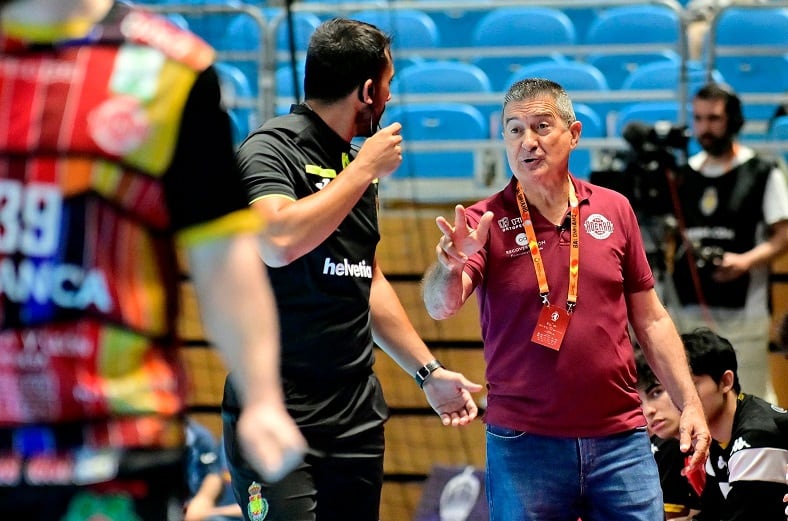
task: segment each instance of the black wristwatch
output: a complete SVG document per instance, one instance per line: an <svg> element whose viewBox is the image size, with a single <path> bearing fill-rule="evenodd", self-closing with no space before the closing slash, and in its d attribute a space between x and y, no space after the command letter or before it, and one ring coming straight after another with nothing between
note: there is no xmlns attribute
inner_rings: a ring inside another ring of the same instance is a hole
<svg viewBox="0 0 788 521"><path fill-rule="evenodd" d="M445 367L437 360L432 360L417 370L416 374L414 376L415 381L416 381L420 388L423 388L424 384L433 372L440 368Z"/></svg>

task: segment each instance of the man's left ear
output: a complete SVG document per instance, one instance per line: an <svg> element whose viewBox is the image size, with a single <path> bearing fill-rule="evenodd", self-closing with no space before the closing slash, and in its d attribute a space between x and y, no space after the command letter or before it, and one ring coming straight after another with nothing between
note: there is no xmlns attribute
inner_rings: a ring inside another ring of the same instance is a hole
<svg viewBox="0 0 788 521"><path fill-rule="evenodd" d="M581 134L582 128L582 124L578 119L571 124L569 129L571 134L571 144L573 148L577 146Z"/></svg>
<svg viewBox="0 0 788 521"><path fill-rule="evenodd" d="M374 84L371 79L367 79L359 86L358 93L359 102L360 101L368 105L374 104Z"/></svg>
<svg viewBox="0 0 788 521"><path fill-rule="evenodd" d="M719 386L723 392L727 392L733 389L734 381L735 380L733 371L727 369L723 374L721 378Z"/></svg>

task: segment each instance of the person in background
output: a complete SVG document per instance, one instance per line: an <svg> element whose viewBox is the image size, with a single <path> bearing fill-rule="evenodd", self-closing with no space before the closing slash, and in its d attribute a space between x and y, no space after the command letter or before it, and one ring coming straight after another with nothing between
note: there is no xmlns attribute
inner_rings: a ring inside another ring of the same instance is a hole
<svg viewBox="0 0 788 521"><path fill-rule="evenodd" d="M186 503L184 521L229 521L242 519L243 515L234 497L222 441L217 442L210 430L194 419L189 419L187 425L187 444L188 450L187 475L190 497Z"/></svg>
<svg viewBox="0 0 788 521"><path fill-rule="evenodd" d="M622 194L578 180L568 170L569 155L578 143L582 129L565 89L551 81L535 78L514 83L504 97L502 120L504 143L513 178L503 190L467 209L457 204L453 223L440 216L436 220L442 235L436 248L438 260L424 274L423 297L430 316L440 320L455 314L474 291L479 304L488 385L487 430L487 491L492 521L551 519L616 520L655 520L663 517L661 489L637 393L634 357L628 327L632 327L649 360L674 401L681 407L681 451L693 453L687 469L701 466L707 455L709 435L676 329L657 296L633 210Z"/></svg>
<svg viewBox="0 0 788 521"><path fill-rule="evenodd" d="M151 13L113 0L7 0L0 2L0 268L0 386L0 518L30 521L94 519L160 521L181 518L185 493L184 370L178 355L177 320L181 274L177 253L184 252L207 333L234 372L239 393L247 406L239 423L239 436L250 463L273 482L301 462L306 443L284 407L280 382L277 315L270 286L255 247L261 221L247 207L233 149L229 119L221 104L213 50L198 38Z"/></svg>
<svg viewBox="0 0 788 521"><path fill-rule="evenodd" d="M705 472L701 466L690 476L681 475L685 466L686 455L679 450L679 426L681 414L651 369L642 350L636 347L635 356L637 375L637 387L651 438L651 449L658 466L663 497L665 518L673 520L689 520L700 511L700 497L705 484Z"/></svg>
<svg viewBox="0 0 788 521"><path fill-rule="evenodd" d="M783 521L785 517L783 499L788 490L786 471L788 464L788 411L741 390L737 370L737 355L731 343L726 339L706 328L702 328L682 336L695 384L699 394L713 439L708 460L706 464L707 488L712 487L719 490L719 494L702 496L701 514L709 510L719 513L716 518L702 516L702 519L721 519L727 521Z"/></svg>
<svg viewBox="0 0 788 521"><path fill-rule="evenodd" d="M769 309L769 265L788 249L788 185L784 174L772 160L757 155L754 150L740 143L738 136L744 124L742 105L738 96L725 85L710 83L701 88L692 99L692 132L703 150L689 158L687 167L680 171L677 184L678 208L678 232L672 281L676 297L668 306L680 332L690 332L699 327L709 327L732 343L738 352L739 374L743 388L758 396L771 396L769 381L769 339L771 320Z"/></svg>
<svg viewBox="0 0 788 521"><path fill-rule="evenodd" d="M275 485L249 467L235 444L237 414L241 411L232 382L227 382L223 403L225 445L235 493L247 520L272 519L378 521L383 475L384 423L389 414L379 381L372 371L376 344L414 377L444 425L465 426L477 416L477 407L470 393L483 388L441 365L419 337L391 285L384 276L375 256L379 239L377 183L392 174L402 162L401 124L397 122L378 130L380 118L390 97L390 83L394 74L389 37L374 26L354 20L339 18L326 21L312 34L306 56L304 86L305 102L292 107L290 114L267 121L241 144L238 154L252 207L269 224L260 238L260 248L269 272L279 311L282 341L281 373L288 408L311 447L302 465ZM359 149L350 143L355 137L367 137Z"/></svg>

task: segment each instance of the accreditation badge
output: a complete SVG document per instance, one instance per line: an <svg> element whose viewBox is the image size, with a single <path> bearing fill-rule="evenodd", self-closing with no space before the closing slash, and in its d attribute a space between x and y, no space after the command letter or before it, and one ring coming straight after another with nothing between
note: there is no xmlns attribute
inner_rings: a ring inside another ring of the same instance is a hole
<svg viewBox="0 0 788 521"><path fill-rule="evenodd" d="M532 342L536 343L557 351L559 350L566 332L570 318L568 313L565 309L552 305L545 305L542 308L534 331L531 338Z"/></svg>

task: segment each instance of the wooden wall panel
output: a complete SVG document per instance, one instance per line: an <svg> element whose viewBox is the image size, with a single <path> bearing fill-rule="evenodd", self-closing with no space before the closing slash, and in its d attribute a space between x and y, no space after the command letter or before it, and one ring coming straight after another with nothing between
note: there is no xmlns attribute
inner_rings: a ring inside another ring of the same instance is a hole
<svg viewBox="0 0 788 521"><path fill-rule="evenodd" d="M181 350L181 357L185 366L189 384L188 404L192 406L219 406L221 402L226 371L226 366L218 351L211 347L194 347Z"/></svg>
<svg viewBox="0 0 788 521"><path fill-rule="evenodd" d="M376 353L375 372L381 383L387 403L392 407L407 408L425 408L429 407L423 392L412 377L404 372L395 361L379 349ZM484 376L484 362L481 349L451 348L436 348L431 351L448 369L462 373L471 380L482 385L485 383ZM483 397L484 393L473 395L477 402Z"/></svg>
<svg viewBox="0 0 788 521"><path fill-rule="evenodd" d="M448 319L438 321L431 318L427 312L422 299L420 283L416 282L392 282L392 286L400 299L412 323L424 340L469 341L481 341L481 336L477 304L475 295L472 295L456 315Z"/></svg>
<svg viewBox="0 0 788 521"><path fill-rule="evenodd" d="M206 341L206 336L203 328L199 310L199 306L193 286L190 281L186 280L180 285L180 305L181 307L177 325L179 334L181 338L187 341Z"/></svg>
<svg viewBox="0 0 788 521"><path fill-rule="evenodd" d="M380 514L380 521L409 521L413 519L413 515L417 508L421 498L422 488L421 483L414 483L384 482L383 487Z"/></svg>
<svg viewBox="0 0 788 521"><path fill-rule="evenodd" d="M380 211L379 221L381 240L378 246L377 255L382 270L387 274L415 274L420 276L436 259L435 248L442 234L435 223L435 218L439 215L443 215L453 222L453 206L442 208L410 209L384 209Z"/></svg>
<svg viewBox="0 0 788 521"><path fill-rule="evenodd" d="M403 415L392 416L386 425L386 452L384 462L384 472L394 474L428 475L433 465L462 466L470 464L479 467L485 467L485 439L484 424L478 418L465 427L447 427L442 425L437 415L432 414L427 416Z"/></svg>

